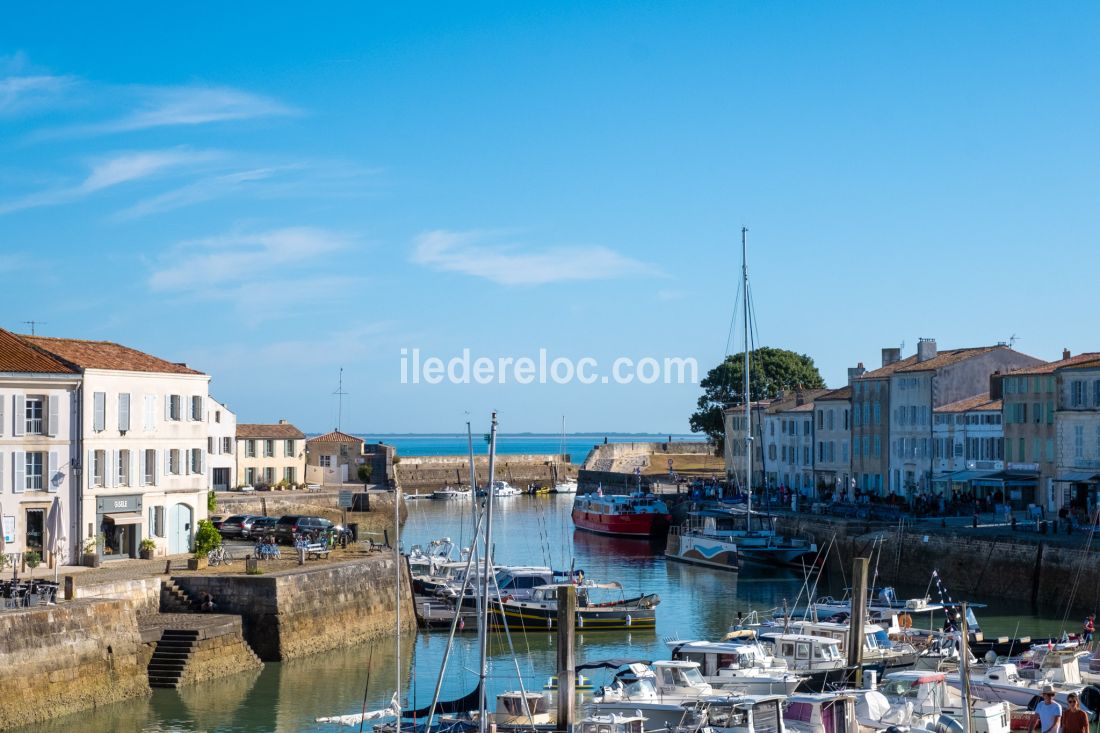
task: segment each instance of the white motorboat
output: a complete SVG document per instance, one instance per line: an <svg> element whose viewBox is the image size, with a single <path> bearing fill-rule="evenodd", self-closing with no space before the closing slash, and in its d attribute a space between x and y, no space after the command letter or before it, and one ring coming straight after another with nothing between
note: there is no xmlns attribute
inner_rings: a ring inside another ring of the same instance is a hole
<svg viewBox="0 0 1100 733"><path fill-rule="evenodd" d="M676 729L675 733L684 733L702 731L709 733L785 733L785 723L782 713L784 698L778 695L745 695L735 696L712 697L692 704L684 703L684 708L691 708L693 722L691 726L681 726ZM842 731L828 731L825 733L845 733Z"/></svg>
<svg viewBox="0 0 1100 733"><path fill-rule="evenodd" d="M578 484L576 480L571 478L557 483L553 487L552 492L562 494L577 494Z"/></svg>
<svg viewBox="0 0 1100 733"><path fill-rule="evenodd" d="M1007 663L975 667L970 670L970 688L974 696L980 699L995 702L1003 701L1022 707L1027 707L1040 696L1042 687L1047 684L1053 685L1057 702L1064 706L1067 704L1066 697L1069 693L1076 692L1080 697L1085 685L1050 680L1032 679L1021 676L1015 664ZM959 673L946 674L946 681L951 687L959 689L961 685Z"/></svg>
<svg viewBox="0 0 1100 733"><path fill-rule="evenodd" d="M704 679L713 686L726 690L734 690L748 694L792 694L807 678L789 672L786 662L767 653L751 632L746 632L747 637L741 640L718 642L665 640L673 659L697 662Z"/></svg>
<svg viewBox="0 0 1100 733"><path fill-rule="evenodd" d="M642 715L647 719L646 729L670 728L683 724L685 720L685 702L692 703L714 694L713 687L703 679L697 662L666 660L647 665L639 662L632 663L615 675L614 681L598 690L588 708L593 714Z"/></svg>
<svg viewBox="0 0 1100 733"><path fill-rule="evenodd" d="M917 650L910 644L893 642L885 630L874 624L866 624L864 628L863 655L864 662L881 663L887 669L913 666L917 659ZM845 622L793 620L785 622L782 618L774 621L766 621L757 628L762 633L769 628L788 628L791 632L831 638L839 641L843 648L847 648L851 625Z"/></svg>
<svg viewBox="0 0 1100 733"><path fill-rule="evenodd" d="M621 715L611 714L609 715L590 715L579 721L574 727L575 733L644 733L646 717L639 715Z"/></svg>
<svg viewBox="0 0 1100 733"><path fill-rule="evenodd" d="M880 730L894 726L936 730L942 727L959 727L957 722L953 725L944 725L945 716L952 721L959 721L965 713L961 693L948 685L944 674L910 670L888 673L876 690L853 691L858 698L857 716L863 730ZM984 702L976 700L971 703L972 733L1009 733L1011 725L1011 706L1006 702Z"/></svg>
<svg viewBox="0 0 1100 733"><path fill-rule="evenodd" d="M431 496L435 500L467 500L471 498L473 494L470 490L462 490L448 486L433 492Z"/></svg>
<svg viewBox="0 0 1100 733"><path fill-rule="evenodd" d="M845 692L833 693L800 693L789 696L783 714L784 728L790 733L860 733L860 727L857 721L855 699L852 695Z"/></svg>

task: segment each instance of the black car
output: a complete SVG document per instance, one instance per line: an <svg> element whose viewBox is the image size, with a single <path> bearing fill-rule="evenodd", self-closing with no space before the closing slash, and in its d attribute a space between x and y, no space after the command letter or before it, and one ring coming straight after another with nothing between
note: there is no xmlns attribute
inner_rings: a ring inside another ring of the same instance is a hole
<svg viewBox="0 0 1100 733"><path fill-rule="evenodd" d="M277 542L288 544L293 544L295 535L319 535L332 529L335 525L331 521L318 516L296 515L287 515L279 518L275 526L275 537Z"/></svg>
<svg viewBox="0 0 1100 733"><path fill-rule="evenodd" d="M278 518L260 516L262 517L254 517L252 522L248 530L248 536L254 538L260 538L274 533Z"/></svg>

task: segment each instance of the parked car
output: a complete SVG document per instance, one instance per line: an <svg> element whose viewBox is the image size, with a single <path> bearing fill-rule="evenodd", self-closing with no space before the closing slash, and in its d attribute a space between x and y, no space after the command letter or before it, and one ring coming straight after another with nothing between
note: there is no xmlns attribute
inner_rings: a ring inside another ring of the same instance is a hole
<svg viewBox="0 0 1100 733"><path fill-rule="evenodd" d="M256 517L252 515L245 515L234 515L226 518L218 529L222 536L226 538L237 537L248 537L248 528Z"/></svg>
<svg viewBox="0 0 1100 733"><path fill-rule="evenodd" d="M225 518L221 515L213 515L209 517L209 518L215 529L219 530Z"/></svg>
<svg viewBox="0 0 1100 733"><path fill-rule="evenodd" d="M275 537L277 542L288 544L293 544L295 534L301 534L320 533L325 532L333 528L333 522L322 517L301 515L287 515L279 518L275 526Z"/></svg>
<svg viewBox="0 0 1100 733"><path fill-rule="evenodd" d="M248 530L248 537L255 538L260 538L274 533L278 518L274 517L261 516L259 517L254 517Z"/></svg>

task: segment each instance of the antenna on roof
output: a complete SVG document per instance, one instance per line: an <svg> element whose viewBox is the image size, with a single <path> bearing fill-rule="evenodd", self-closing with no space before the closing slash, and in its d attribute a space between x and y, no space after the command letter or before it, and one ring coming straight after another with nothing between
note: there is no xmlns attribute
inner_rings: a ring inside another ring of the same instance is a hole
<svg viewBox="0 0 1100 733"><path fill-rule="evenodd" d="M22 323L30 326L30 331L32 336L36 335L35 328L36 330L36 325L45 325L47 322L31 320L27 320L22 322Z"/></svg>
<svg viewBox="0 0 1100 733"><path fill-rule="evenodd" d="M900 353L903 357L904 356L905 342L906 341L902 340L900 346Z"/></svg>
<svg viewBox="0 0 1100 733"><path fill-rule="evenodd" d="M1019 338L1016 334L1013 334L1009 339L1008 341L1010 348L1014 348L1015 341L1020 339Z"/></svg>
<svg viewBox="0 0 1100 733"><path fill-rule="evenodd" d="M333 394L338 396L338 416L336 428L338 432L341 430L342 416L342 397L348 394L342 389L342 376L343 368L340 366L339 373L339 380L338 389Z"/></svg>

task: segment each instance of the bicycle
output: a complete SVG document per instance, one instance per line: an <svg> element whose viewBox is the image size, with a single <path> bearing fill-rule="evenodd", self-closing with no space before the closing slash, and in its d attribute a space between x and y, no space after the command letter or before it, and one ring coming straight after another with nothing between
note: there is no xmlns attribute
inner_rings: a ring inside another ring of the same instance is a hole
<svg viewBox="0 0 1100 733"><path fill-rule="evenodd" d="M209 552L207 557L209 566L216 567L220 565L229 565L232 559L228 552L224 546L219 546Z"/></svg>
<svg viewBox="0 0 1100 733"><path fill-rule="evenodd" d="M254 550L255 557L258 559L280 559L280 552L277 544L265 542L256 543Z"/></svg>

